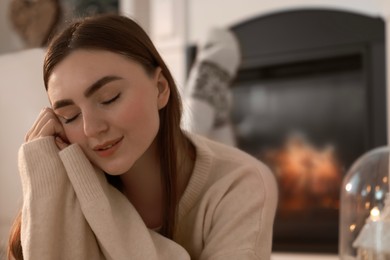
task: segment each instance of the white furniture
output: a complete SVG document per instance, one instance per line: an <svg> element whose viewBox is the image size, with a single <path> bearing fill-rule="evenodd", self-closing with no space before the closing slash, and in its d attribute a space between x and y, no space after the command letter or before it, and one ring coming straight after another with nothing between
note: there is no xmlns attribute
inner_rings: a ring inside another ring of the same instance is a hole
<svg viewBox="0 0 390 260"><path fill-rule="evenodd" d="M271 260L337 260L339 259L338 255L331 255L311 254L297 254L279 253L275 253L271 255Z"/></svg>

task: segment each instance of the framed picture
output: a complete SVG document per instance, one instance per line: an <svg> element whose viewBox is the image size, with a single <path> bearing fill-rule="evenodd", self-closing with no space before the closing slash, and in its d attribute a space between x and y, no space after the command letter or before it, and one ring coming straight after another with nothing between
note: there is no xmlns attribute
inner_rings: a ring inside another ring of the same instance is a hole
<svg viewBox="0 0 390 260"><path fill-rule="evenodd" d="M9 16L13 29L19 36L23 42L26 48L44 47L52 35L66 23L76 18L80 18L90 16L107 13L119 13L119 0L34 0L11 0L9 7Z"/></svg>

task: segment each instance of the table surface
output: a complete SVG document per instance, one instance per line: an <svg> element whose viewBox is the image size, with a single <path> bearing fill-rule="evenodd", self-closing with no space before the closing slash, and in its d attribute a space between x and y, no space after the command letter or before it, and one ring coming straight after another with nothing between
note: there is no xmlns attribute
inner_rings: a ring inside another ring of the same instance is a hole
<svg viewBox="0 0 390 260"><path fill-rule="evenodd" d="M328 254L303 254L285 253L272 253L271 258L271 260L339 260L339 256L338 255Z"/></svg>

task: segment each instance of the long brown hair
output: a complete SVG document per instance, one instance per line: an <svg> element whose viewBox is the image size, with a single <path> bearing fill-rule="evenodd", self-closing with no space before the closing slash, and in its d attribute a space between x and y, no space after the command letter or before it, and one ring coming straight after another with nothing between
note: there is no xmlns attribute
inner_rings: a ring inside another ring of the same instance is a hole
<svg viewBox="0 0 390 260"><path fill-rule="evenodd" d="M158 149L160 157L162 180L164 187L164 200L166 209L163 222L161 234L169 238L173 237L177 204L178 200L177 181L178 167L177 158L179 148L188 145L188 141L185 136L180 127L182 108L179 93L174 80L169 70L150 39L143 29L135 22L129 18L116 15L101 15L80 20L73 23L66 28L52 40L48 47L44 61L43 74L45 86L47 91L49 78L55 66L64 59L71 53L76 50L82 49L105 50L123 55L141 64L147 72L152 73L156 68L160 67L170 86L170 96L167 105L159 111L160 119L160 127L157 137ZM20 214L15 221L9 243L9 259L11 255L17 259L23 259L20 240L20 232L21 218Z"/></svg>

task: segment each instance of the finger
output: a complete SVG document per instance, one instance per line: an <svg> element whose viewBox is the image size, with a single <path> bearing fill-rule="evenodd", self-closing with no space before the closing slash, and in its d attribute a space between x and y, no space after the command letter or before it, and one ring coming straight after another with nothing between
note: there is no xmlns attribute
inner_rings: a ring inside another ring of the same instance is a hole
<svg viewBox="0 0 390 260"><path fill-rule="evenodd" d="M33 129L29 131L29 132L26 136L26 141L29 141L39 137L54 135L60 135L63 139L67 139L66 138L63 128L61 124L51 109L47 108L40 116L37 120Z"/></svg>
<svg viewBox="0 0 390 260"><path fill-rule="evenodd" d="M67 147L69 144L64 141L61 137L57 136L56 136L55 140L57 147L61 150Z"/></svg>
<svg viewBox="0 0 390 260"><path fill-rule="evenodd" d="M32 126L26 134L25 137L25 141L28 141L30 136L34 133L34 130L35 132L38 125L41 121L44 116L47 112L46 113L46 108L43 108L38 115Z"/></svg>
<svg viewBox="0 0 390 260"><path fill-rule="evenodd" d="M37 138L42 136L41 134L44 127L48 128L48 123L51 119L52 120L51 116L47 114L43 114L38 120L36 125L35 126L33 130L32 128L26 136L25 141L30 141ZM46 130L45 132L47 132Z"/></svg>
<svg viewBox="0 0 390 260"><path fill-rule="evenodd" d="M26 142L42 137L49 136L55 136L55 137L59 136L62 141L65 145L57 144L60 149L68 145L69 143L62 125L52 109L50 108L44 108L41 112L33 126L31 130L27 134L25 138Z"/></svg>
<svg viewBox="0 0 390 260"><path fill-rule="evenodd" d="M55 121L53 127L54 127L53 131L56 133L53 135L60 137L65 143L69 143L68 139L66 135L63 127L59 120L56 118L52 120L54 120Z"/></svg>
<svg viewBox="0 0 390 260"><path fill-rule="evenodd" d="M56 118L49 118L39 130L39 131L36 135L37 138L48 136L64 136L64 132L61 125L60 124Z"/></svg>
<svg viewBox="0 0 390 260"><path fill-rule="evenodd" d="M39 132L43 125L45 125L47 121L55 116L53 112L52 112L50 108L43 108L34 123L30 130L28 131L27 136L33 135L35 131L35 133Z"/></svg>

